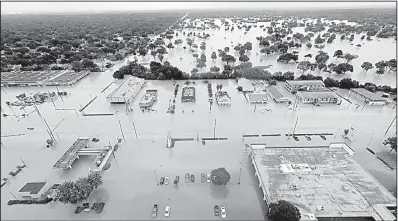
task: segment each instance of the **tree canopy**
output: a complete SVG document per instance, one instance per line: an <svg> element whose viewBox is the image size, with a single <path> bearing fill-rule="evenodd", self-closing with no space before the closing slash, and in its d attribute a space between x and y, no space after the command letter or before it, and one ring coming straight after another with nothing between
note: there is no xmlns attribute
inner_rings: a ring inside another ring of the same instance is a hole
<svg viewBox="0 0 398 221"><path fill-rule="evenodd" d="M289 202L284 200L281 200L277 202L279 203L271 203L269 207L269 213L268 215L271 220L276 221L299 221L301 218L301 214L299 210L299 209Z"/></svg>
<svg viewBox="0 0 398 221"><path fill-rule="evenodd" d="M221 167L222 168L218 168L211 171L211 178L212 182L216 185L225 185L229 182L231 177L229 173L225 168Z"/></svg>

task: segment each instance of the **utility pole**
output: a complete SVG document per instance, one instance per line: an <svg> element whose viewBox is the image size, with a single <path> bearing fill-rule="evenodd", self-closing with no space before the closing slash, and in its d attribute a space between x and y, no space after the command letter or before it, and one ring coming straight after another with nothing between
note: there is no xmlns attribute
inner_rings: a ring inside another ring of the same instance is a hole
<svg viewBox="0 0 398 221"><path fill-rule="evenodd" d="M156 169L154 170L155 176L155 178L158 186L159 186L159 182L157 176Z"/></svg>
<svg viewBox="0 0 398 221"><path fill-rule="evenodd" d="M137 141L139 140L138 137L136 130L136 128L134 122L132 122L134 129L135 134Z"/></svg>
<svg viewBox="0 0 398 221"><path fill-rule="evenodd" d="M53 98L52 99L51 94L49 90L48 91L49 95L54 107L55 108L56 108Z"/></svg>
<svg viewBox="0 0 398 221"><path fill-rule="evenodd" d="M45 119L43 118L44 121L48 129L49 134L51 138L55 141L56 140L52 132L47 123Z"/></svg>
<svg viewBox="0 0 398 221"><path fill-rule="evenodd" d="M384 135L386 135L388 132L393 123L396 119L397 116L395 114L395 116L391 123L386 131Z"/></svg>
<svg viewBox="0 0 398 221"><path fill-rule="evenodd" d="M17 199L14 194L10 191L9 191L11 195L15 198L16 201Z"/></svg>
<svg viewBox="0 0 398 221"><path fill-rule="evenodd" d="M213 133L215 139L216 136L216 120L215 118L214 127L214 132Z"/></svg>
<svg viewBox="0 0 398 221"><path fill-rule="evenodd" d="M238 185L240 185L240 181L241 177L242 168L240 168L240 172L239 177Z"/></svg>
<svg viewBox="0 0 398 221"><path fill-rule="evenodd" d="M122 128L120 120L119 119L119 124L122 135L124 141L125 139L124 134Z"/></svg>
<svg viewBox="0 0 398 221"><path fill-rule="evenodd" d="M298 119L298 117L297 117L295 125L293 131L292 135L294 136L294 133L297 125Z"/></svg>

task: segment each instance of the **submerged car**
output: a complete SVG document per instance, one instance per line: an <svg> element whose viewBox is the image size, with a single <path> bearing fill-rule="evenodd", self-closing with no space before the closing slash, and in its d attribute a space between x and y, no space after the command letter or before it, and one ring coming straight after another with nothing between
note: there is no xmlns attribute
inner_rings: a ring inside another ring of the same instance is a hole
<svg viewBox="0 0 398 221"><path fill-rule="evenodd" d="M218 205L215 205L214 208L214 214L215 216L219 216L219 209Z"/></svg>
<svg viewBox="0 0 398 221"><path fill-rule="evenodd" d="M160 180L160 185L163 185L164 183L165 178L163 177L161 177Z"/></svg>
<svg viewBox="0 0 398 221"><path fill-rule="evenodd" d="M226 213L226 208L225 207L221 207L221 216L222 218L226 218L227 214Z"/></svg>
<svg viewBox="0 0 398 221"><path fill-rule="evenodd" d="M299 141L298 137L294 136L293 137L295 141Z"/></svg>
<svg viewBox="0 0 398 221"><path fill-rule="evenodd" d="M158 205L156 204L154 204L152 212L152 217L155 218L157 217L158 207Z"/></svg>
<svg viewBox="0 0 398 221"><path fill-rule="evenodd" d="M210 174L207 174L207 182L209 183L211 181L211 177Z"/></svg>
<svg viewBox="0 0 398 221"><path fill-rule="evenodd" d="M189 183L190 179L189 173L186 173L185 178L185 182L188 183Z"/></svg>
<svg viewBox="0 0 398 221"><path fill-rule="evenodd" d="M307 136L304 137L309 141L311 141L311 137Z"/></svg>
<svg viewBox="0 0 398 221"><path fill-rule="evenodd" d="M170 208L171 210L170 206L166 206L165 209L165 217L169 217L170 215Z"/></svg>
<svg viewBox="0 0 398 221"><path fill-rule="evenodd" d="M324 140L326 140L326 137L324 135L320 135L320 137Z"/></svg>
<svg viewBox="0 0 398 221"><path fill-rule="evenodd" d="M206 176L203 172L201 175L201 182L206 182Z"/></svg>
<svg viewBox="0 0 398 221"><path fill-rule="evenodd" d="M195 177L192 173L191 178L191 182L195 182Z"/></svg>
<svg viewBox="0 0 398 221"><path fill-rule="evenodd" d="M165 177L164 184L167 185L168 185L169 181L169 177Z"/></svg>

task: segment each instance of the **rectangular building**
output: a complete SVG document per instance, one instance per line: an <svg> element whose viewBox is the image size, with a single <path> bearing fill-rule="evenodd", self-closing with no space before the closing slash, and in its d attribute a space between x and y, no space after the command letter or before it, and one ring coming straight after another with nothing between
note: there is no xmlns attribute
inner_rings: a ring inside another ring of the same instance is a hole
<svg viewBox="0 0 398 221"><path fill-rule="evenodd" d="M238 79L238 85L242 87L242 91L245 92L253 92L255 88L254 88L253 84L247 79L245 78L242 78Z"/></svg>
<svg viewBox="0 0 398 221"><path fill-rule="evenodd" d="M116 89L107 96L107 100L111 103L128 103L135 98L143 86L144 86L145 80L140 78L130 76L122 82Z"/></svg>
<svg viewBox="0 0 398 221"><path fill-rule="evenodd" d="M250 157L255 171L255 175L259 182L259 187L262 191L267 205L280 200L285 200L290 202L300 210L302 220L337 220L341 221L352 220L392 220L396 219L388 209L396 207L396 198L357 163L353 159L348 151L350 148L344 143L329 143L329 146L300 147L274 147L270 145L263 145L255 148L251 147Z"/></svg>
<svg viewBox="0 0 398 221"><path fill-rule="evenodd" d="M284 96L279 90L276 86L275 86L272 85L267 88L267 92L273 100L277 103L289 102L290 100L290 99Z"/></svg>
<svg viewBox="0 0 398 221"><path fill-rule="evenodd" d="M139 106L142 108L146 108L150 107L156 102L157 98L157 90L146 90L146 92L141 99Z"/></svg>
<svg viewBox="0 0 398 221"><path fill-rule="evenodd" d="M216 98L216 102L217 100L218 105L231 105L231 99L227 92L225 91L218 91L215 96Z"/></svg>
<svg viewBox="0 0 398 221"><path fill-rule="evenodd" d="M194 102L196 101L195 94L195 88L193 87L184 87L182 91L182 98L181 96L182 102Z"/></svg>
<svg viewBox="0 0 398 221"><path fill-rule="evenodd" d="M23 199L36 199L40 198L40 197L43 192L49 188L50 187L46 186L46 182L30 182L32 183L27 183L21 188L19 192L19 196Z"/></svg>
<svg viewBox="0 0 398 221"><path fill-rule="evenodd" d="M320 80L294 80L290 81L286 81L285 84L285 89L292 93L300 90L307 91L320 91L325 90L325 86L323 82Z"/></svg>
<svg viewBox="0 0 398 221"><path fill-rule="evenodd" d="M369 91L363 88L353 88L349 90L348 96L350 97L352 96L359 100L360 100L368 104L369 105L385 105L386 103L386 99L381 96L380 94L376 94Z"/></svg>
<svg viewBox="0 0 398 221"><path fill-rule="evenodd" d="M263 104L268 102L268 98L266 94L267 93L249 93L245 95L247 100L250 104Z"/></svg>
<svg viewBox="0 0 398 221"><path fill-rule="evenodd" d="M330 91L314 91L312 92L301 91L297 92L297 97L301 103L337 103L339 99L337 95L334 92Z"/></svg>

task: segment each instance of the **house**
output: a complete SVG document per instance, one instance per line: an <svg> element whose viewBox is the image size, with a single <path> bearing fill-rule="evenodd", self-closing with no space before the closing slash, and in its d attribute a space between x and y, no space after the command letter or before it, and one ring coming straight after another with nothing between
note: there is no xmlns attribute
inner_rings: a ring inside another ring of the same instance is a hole
<svg viewBox="0 0 398 221"><path fill-rule="evenodd" d="M272 85L267 88L267 92L272 99L277 103L289 102L290 100L290 99L284 96L279 90L279 89L275 86Z"/></svg>
<svg viewBox="0 0 398 221"><path fill-rule="evenodd" d="M218 105L230 105L231 103L231 99L227 92L225 91L218 91L215 96L216 98L216 102L217 100Z"/></svg>
<svg viewBox="0 0 398 221"><path fill-rule="evenodd" d="M376 94L369 91L363 88L351 88L348 93L348 97L350 97L352 96L359 100L363 101L369 105L385 105L386 103L386 99L381 96L380 94Z"/></svg>
<svg viewBox="0 0 398 221"><path fill-rule="evenodd" d="M338 97L334 92L328 91L315 91L311 92L305 91L301 91L297 92L297 98L303 103L337 103L338 101Z"/></svg>
<svg viewBox="0 0 398 221"><path fill-rule="evenodd" d="M27 183L22 187L18 193L21 198L24 199L37 199L41 197L41 194L45 192L48 188L47 183L45 182L30 182L32 183Z"/></svg>
<svg viewBox="0 0 398 221"><path fill-rule="evenodd" d="M309 91L321 91L325 90L325 86L323 82L320 80L294 80L290 81L286 81L285 84L285 89L290 92L292 93L296 92L300 90Z"/></svg>
<svg viewBox="0 0 398 221"><path fill-rule="evenodd" d="M252 92L254 91L254 87L251 82L247 79L243 78L239 78L241 79L238 79L238 85L242 87L242 91L245 92Z"/></svg>
<svg viewBox="0 0 398 221"><path fill-rule="evenodd" d="M182 98L181 96L182 102L195 102L196 98L195 97L195 88L193 87L184 87L182 91Z"/></svg>
<svg viewBox="0 0 398 221"><path fill-rule="evenodd" d="M266 94L267 93L249 93L245 95L247 100L250 104L263 104L268 102L268 98Z"/></svg>

